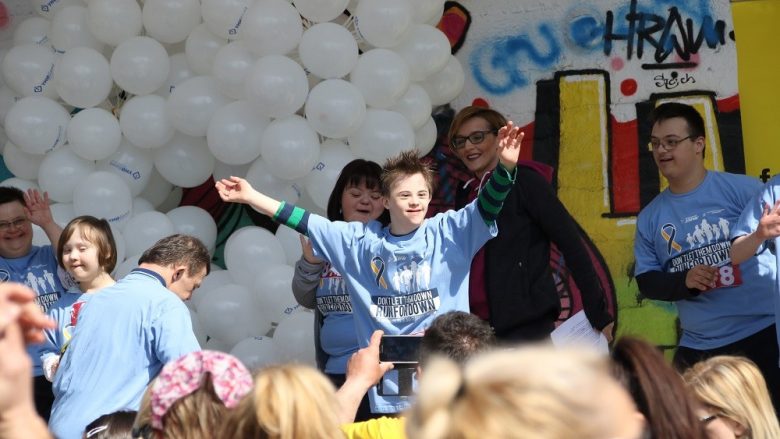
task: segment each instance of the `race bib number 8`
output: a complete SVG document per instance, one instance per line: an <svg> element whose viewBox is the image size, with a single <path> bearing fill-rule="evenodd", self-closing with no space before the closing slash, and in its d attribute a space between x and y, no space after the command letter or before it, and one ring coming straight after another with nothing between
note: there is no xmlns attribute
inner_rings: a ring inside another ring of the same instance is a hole
<svg viewBox="0 0 780 439"><path fill-rule="evenodd" d="M716 281L716 288L737 286L742 284L741 272L739 266L740 265L732 265L730 264L719 267L718 271L718 275Z"/></svg>

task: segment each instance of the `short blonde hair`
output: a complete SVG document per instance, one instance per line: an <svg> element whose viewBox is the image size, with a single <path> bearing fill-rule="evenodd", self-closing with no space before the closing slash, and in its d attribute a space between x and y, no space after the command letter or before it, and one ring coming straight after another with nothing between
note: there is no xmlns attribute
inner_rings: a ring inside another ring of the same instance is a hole
<svg viewBox="0 0 780 439"><path fill-rule="evenodd" d="M703 404L711 407L722 415L740 424L748 430L750 439L773 439L780 438L780 427L768 392L766 383L758 367L750 359L734 356L716 356L695 364L685 372L683 377L694 396Z"/></svg>
<svg viewBox="0 0 780 439"><path fill-rule="evenodd" d="M226 438L269 439L326 439L343 438L338 419L338 402L335 395L335 389L328 379L313 367L297 364L286 364L266 367L258 371L255 377L254 391L250 392L228 416L218 437Z"/></svg>
<svg viewBox="0 0 780 439"><path fill-rule="evenodd" d="M512 350L496 351L476 357L461 370L454 362L435 358L422 375L417 403L412 409L407 424L407 432L410 439L526 438L535 437L550 439L579 438L585 439L609 437L615 424L611 410L600 403L602 391L608 386L624 395L627 404L633 404L625 391L609 376L606 360L594 353L568 350L559 351L547 346L535 346Z"/></svg>

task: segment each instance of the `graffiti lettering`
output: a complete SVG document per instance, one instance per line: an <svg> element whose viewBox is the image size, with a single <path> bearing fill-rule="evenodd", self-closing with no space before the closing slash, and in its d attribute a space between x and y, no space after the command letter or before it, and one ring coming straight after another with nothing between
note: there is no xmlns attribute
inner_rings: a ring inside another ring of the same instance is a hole
<svg viewBox="0 0 780 439"><path fill-rule="evenodd" d="M689 83L696 83L695 78L688 73L685 73L682 77L676 72L672 72L668 78L664 73L657 75L652 79L655 81L655 86L667 90L672 90L676 88L681 85Z"/></svg>
<svg viewBox="0 0 780 439"><path fill-rule="evenodd" d="M629 10L624 17L627 26L625 33L617 33L615 29L615 17L613 11L607 11L604 38L604 54L608 56L613 52L613 41L626 41L626 58L631 60L635 52L638 59L643 58L645 43L654 49L654 58L657 63L661 63L674 53L687 62L692 54L696 54L705 42L711 50L726 44L726 23L722 20L715 20L711 15L704 15L700 20L698 34L696 32L692 18L683 19L677 7L670 7L666 18L659 15L648 12L637 11L637 0L631 0Z"/></svg>

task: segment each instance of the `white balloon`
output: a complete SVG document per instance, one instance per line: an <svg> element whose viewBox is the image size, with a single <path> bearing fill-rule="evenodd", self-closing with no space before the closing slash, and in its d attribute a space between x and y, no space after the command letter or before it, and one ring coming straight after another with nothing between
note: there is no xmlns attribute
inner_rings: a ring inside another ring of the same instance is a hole
<svg viewBox="0 0 780 439"><path fill-rule="evenodd" d="M166 214L173 224L176 233L180 233L190 235L197 238L213 253L216 245L217 233L217 227L213 217L205 210L196 206L181 206L169 211Z"/></svg>
<svg viewBox="0 0 780 439"><path fill-rule="evenodd" d="M230 102L228 98L221 94L214 79L207 76L198 76L186 80L179 84L172 92L168 99L167 106L168 115L173 126L179 131L190 136L206 136L209 122L217 110Z"/></svg>
<svg viewBox="0 0 780 439"><path fill-rule="evenodd" d="M285 55L297 47L303 32L303 26L299 13L290 3L283 0L256 0L254 4L250 6L243 19L244 23L239 38L247 43L247 47L257 55L261 56L270 55Z"/></svg>
<svg viewBox="0 0 780 439"><path fill-rule="evenodd" d="M408 90L410 83L410 72L409 67L399 55L389 49L373 49L362 54L350 75L350 80L362 93L368 106L379 108L387 108L397 103Z"/></svg>
<svg viewBox="0 0 780 439"><path fill-rule="evenodd" d="M232 347L230 343L224 342L215 338L211 338L202 346L203 350L217 351L220 352L229 353Z"/></svg>
<svg viewBox="0 0 780 439"><path fill-rule="evenodd" d="M209 336L226 343L226 345L232 346L250 336L257 335L252 333L256 317L254 313L255 301L248 289L242 285L230 284L209 292L201 301L199 308L200 312L199 317L204 330Z"/></svg>
<svg viewBox="0 0 780 439"><path fill-rule="evenodd" d="M200 2L196 0L145 0L142 12L142 19L147 35L162 43L177 43L185 40L195 26L199 24L201 20Z"/></svg>
<svg viewBox="0 0 780 439"><path fill-rule="evenodd" d="M235 165L249 164L261 154L261 138L263 133L270 121L267 117L262 116L253 105L246 101L235 101L221 108L215 112L209 123L207 134L207 141L209 149L216 159L226 164Z"/></svg>
<svg viewBox="0 0 780 439"><path fill-rule="evenodd" d="M211 32L220 37L226 39L235 39L239 37L241 26L244 22L244 17L248 9L254 2L254 0L201 0L201 12L205 23Z"/></svg>
<svg viewBox="0 0 780 439"><path fill-rule="evenodd" d="M400 45L392 49L405 60L410 69L412 81L421 81L444 68L448 61L451 54L451 48L449 40L443 32L433 26L425 24L415 24L411 29Z"/></svg>
<svg viewBox="0 0 780 439"><path fill-rule="evenodd" d="M197 310L200 306L201 300L207 295L209 291L213 290L228 284L235 284L235 281L228 270L225 270L218 266L212 264L211 270L201 283L200 287L195 290L190 300Z"/></svg>
<svg viewBox="0 0 780 439"><path fill-rule="evenodd" d="M262 135L261 142L261 149L263 158L270 166L270 170L276 177L289 180L293 180L301 178L308 174L317 161L320 147L318 136L311 128L303 117L293 115L285 118L272 121L266 128Z"/></svg>
<svg viewBox="0 0 780 439"><path fill-rule="evenodd" d="M190 309L190 315L193 332L198 342L201 347L205 346L207 339L207 335L204 328L200 322L199 317L196 312L195 312ZM189 306L190 301L184 303Z"/></svg>
<svg viewBox="0 0 780 439"><path fill-rule="evenodd" d="M54 203L50 205L50 208L54 222L62 228L64 228L76 215L72 203ZM122 246L124 246L124 242L122 242ZM117 261L121 260L118 257ZM116 244L119 246L119 243Z"/></svg>
<svg viewBox="0 0 780 439"><path fill-rule="evenodd" d="M429 121L415 131L415 143L419 156L425 156L433 149L436 144L437 136L437 128L433 118L429 116Z"/></svg>
<svg viewBox="0 0 780 439"><path fill-rule="evenodd" d="M297 312L292 314L279 323L274 333L273 339L277 348L281 353L282 360L288 362L292 361L307 364L314 366L316 363L314 341L314 314L309 312Z"/></svg>
<svg viewBox="0 0 780 439"><path fill-rule="evenodd" d="M127 141L123 141L117 151L107 158L98 163L98 170L110 172L115 174L122 178L134 197L142 193L149 181L152 173L153 163L152 153L148 150L135 147Z"/></svg>
<svg viewBox="0 0 780 439"><path fill-rule="evenodd" d="M118 45L114 50L110 61L111 75L119 87L133 94L140 95L152 93L164 84L168 76L170 68L170 63L168 55L164 47L154 39L144 36L129 38Z"/></svg>
<svg viewBox="0 0 780 439"><path fill-rule="evenodd" d="M57 93L52 85L54 77L56 56L50 47L29 43L13 47L5 54L2 63L2 72L5 83L19 96L25 96L40 95L51 98L56 97Z"/></svg>
<svg viewBox="0 0 780 439"><path fill-rule="evenodd" d="M9 87L4 83L0 88L0 120L4 121L7 114L10 109L22 96L17 94Z"/></svg>
<svg viewBox="0 0 780 439"><path fill-rule="evenodd" d="M71 5L83 5L82 0L30 0L30 3L34 11L43 17L51 20L56 14L59 11L65 7Z"/></svg>
<svg viewBox="0 0 780 439"><path fill-rule="evenodd" d="M117 260L117 265L126 258L126 241L122 233L117 226L111 226L111 232L114 238L116 248Z"/></svg>
<svg viewBox="0 0 780 439"><path fill-rule="evenodd" d="M350 0L295 0L294 4L300 15L309 20L316 23L328 22L340 16L346 8Z"/></svg>
<svg viewBox="0 0 780 439"><path fill-rule="evenodd" d="M425 125L431 115L432 109L431 101L424 88L416 83L412 83L407 91L391 109L400 113L408 120L414 129L418 129Z"/></svg>
<svg viewBox="0 0 780 439"><path fill-rule="evenodd" d="M49 44L49 39L48 34L50 26L50 21L40 16L32 16L23 20L17 25L13 35L13 46L19 46L25 44L37 44L45 46Z"/></svg>
<svg viewBox="0 0 780 439"><path fill-rule="evenodd" d="M418 23L428 23L432 21L437 22L441 19L444 6L445 0L416 0L411 2L413 14L413 20Z"/></svg>
<svg viewBox="0 0 780 439"><path fill-rule="evenodd" d="M212 175L215 161L207 146L205 137L193 137L182 134L176 134L170 143L161 148L154 150L154 166L165 179L175 185L186 188L198 186L206 181Z"/></svg>
<svg viewBox="0 0 780 439"><path fill-rule="evenodd" d="M443 105L450 102L458 96L463 89L465 81L465 74L461 65L458 59L451 55L444 69L434 74L424 81L421 84L429 96L433 105Z"/></svg>
<svg viewBox="0 0 780 439"><path fill-rule="evenodd" d="M222 179L227 178L231 176L243 176L247 175L247 173L252 163L248 163L243 165L230 165L216 160L213 176L214 181L218 181Z"/></svg>
<svg viewBox="0 0 780 439"><path fill-rule="evenodd" d="M14 187L19 189L25 192L29 189L41 190L38 186L34 181L22 179L16 177L12 177L7 179L0 182L0 186L5 187Z"/></svg>
<svg viewBox="0 0 780 439"><path fill-rule="evenodd" d="M281 245L284 251L286 259L286 263L291 266L294 266L296 262L300 259L302 252L300 240L300 234L294 230L288 227L280 226L274 234Z"/></svg>
<svg viewBox="0 0 780 439"><path fill-rule="evenodd" d="M254 226L248 226L239 229L230 235L224 247L224 257L225 263L231 275L239 284L253 288L258 268L270 264L284 264L285 258L284 251L274 235L268 230Z"/></svg>
<svg viewBox="0 0 780 439"><path fill-rule="evenodd" d="M109 112L101 108L88 108L77 113L70 121L67 128L68 143L73 152L87 160L101 160L107 158L118 150L122 137L119 121Z"/></svg>
<svg viewBox="0 0 780 439"><path fill-rule="evenodd" d="M219 89L224 95L234 99L242 99L245 95L245 86L246 78L254 65L257 57L250 52L242 41L235 41L221 47L217 52L215 56L212 71L212 75L216 81Z"/></svg>
<svg viewBox="0 0 780 439"><path fill-rule="evenodd" d="M161 87L157 90L155 94L167 98L176 85L185 80L195 76L195 74L190 68L185 53L175 53L169 57L170 67L170 71L168 77Z"/></svg>
<svg viewBox="0 0 780 439"><path fill-rule="evenodd" d="M139 35L143 27L141 9L136 0L88 0L88 23L91 31L97 39L104 43L115 46L132 37Z"/></svg>
<svg viewBox="0 0 780 439"><path fill-rule="evenodd" d="M327 209L328 200L338 178L342 170L347 164L355 159L355 157L351 150L343 142L335 140L326 140L321 146L319 161L305 178L305 185L306 191L318 207L323 210Z"/></svg>
<svg viewBox="0 0 780 439"><path fill-rule="evenodd" d="M5 119L6 134L10 140L27 153L38 154L44 154L65 143L66 137L66 129L71 116L61 105L50 99L39 96L28 96L15 103L8 112Z"/></svg>
<svg viewBox="0 0 780 439"><path fill-rule="evenodd" d="M155 168L153 168L149 181L145 190L139 195L148 201L154 206L158 208L169 198L174 188L172 184L163 178Z"/></svg>
<svg viewBox="0 0 780 439"><path fill-rule="evenodd" d="M300 306L293 295L291 285L294 272L294 268L282 262L282 264L263 265L257 268L253 290L255 291L260 306L259 309L263 319L272 322L279 322L294 312Z"/></svg>
<svg viewBox="0 0 780 439"><path fill-rule="evenodd" d="M210 32L208 28L205 24L200 24L194 28L186 39L185 48L185 53L188 64L194 73L198 75L209 75L212 70L215 57L219 49L227 43L226 39L217 36Z"/></svg>
<svg viewBox="0 0 780 439"><path fill-rule="evenodd" d="M138 267L138 260L143 255L139 254L135 254L128 257L116 267L111 276L118 280L124 278L128 274L134 269Z"/></svg>
<svg viewBox="0 0 780 439"><path fill-rule="evenodd" d="M133 207L132 209L134 217L142 213L148 212L155 211L155 207L147 200L139 196L133 199Z"/></svg>
<svg viewBox="0 0 780 439"><path fill-rule="evenodd" d="M101 42L90 32L87 20L87 8L83 6L71 6L62 7L54 16L51 22L51 27L49 31L50 41L54 49L59 52L66 52L73 48L80 47L86 47L101 51L105 45Z"/></svg>
<svg viewBox="0 0 780 439"><path fill-rule="evenodd" d="M79 215L90 215L100 218L105 218L108 222L121 230L131 216L132 202L132 196L129 189L123 180L115 174L104 171L95 171L84 178L77 184L73 194L73 201L74 211Z"/></svg>
<svg viewBox="0 0 780 439"><path fill-rule="evenodd" d="M77 186L85 177L95 170L95 166L94 162L86 160L77 155L66 145L46 154L39 169L38 182L43 191L48 192L51 199L58 202L64 202L68 203L73 201L74 191Z"/></svg>
<svg viewBox="0 0 780 439"><path fill-rule="evenodd" d="M369 109L365 121L357 133L348 139L349 146L356 156L377 162L382 164L388 158L396 155L403 151L413 149L415 140L414 133L408 121L399 113L387 110Z"/></svg>
<svg viewBox="0 0 780 439"><path fill-rule="evenodd" d="M14 176L25 179L32 180L37 179L40 166L44 156L35 154L30 154L23 151L10 141L7 141L3 149L2 158L7 168Z"/></svg>
<svg viewBox="0 0 780 439"><path fill-rule="evenodd" d="M308 71L319 77L329 79L343 77L353 69L357 62L359 53L357 43L351 33L344 27L334 23L322 23L313 26L305 31L302 35L298 49L301 61Z"/></svg>
<svg viewBox="0 0 780 439"><path fill-rule="evenodd" d="M160 239L174 234L174 226L172 222L165 214L155 211L151 211L135 215L129 219L123 230L124 234L131 238L126 241L127 248L126 251L131 254L135 254L142 253L153 245Z"/></svg>
<svg viewBox="0 0 780 439"><path fill-rule="evenodd" d="M349 82L339 79L330 79L317 84L310 92L306 103L305 112L309 124L319 133L326 137L333 138L344 138L356 132L365 118L366 110L366 103L360 90Z"/></svg>
<svg viewBox="0 0 780 439"><path fill-rule="evenodd" d="M168 115L166 100L158 95L135 96L124 103L121 110L119 123L123 134L129 142L140 148L152 149L161 147L168 143L174 136L175 130Z"/></svg>
<svg viewBox="0 0 780 439"><path fill-rule="evenodd" d="M257 336L244 339L239 342L231 349L230 354L239 359L245 366L248 370L253 371L269 365L280 363L279 353L273 340L268 337Z"/></svg>
<svg viewBox="0 0 780 439"><path fill-rule="evenodd" d="M57 73L54 79L55 88L60 97L67 103L79 108L87 108L98 105L108 97L113 83L111 78L109 64L103 55L94 49L83 47L77 47L69 50L58 61L56 69Z"/></svg>
<svg viewBox="0 0 780 439"><path fill-rule="evenodd" d="M281 179L273 175L270 170L272 167L264 161L262 156L253 162L246 174L246 178L255 189L272 198L294 204L300 196L300 190L296 184L288 180Z"/></svg>
<svg viewBox="0 0 780 439"><path fill-rule="evenodd" d="M302 67L297 63L289 58L278 55L268 55L260 58L255 64L247 77L245 88L247 99L254 104L261 113L271 117L281 117L290 115L296 112L304 103L309 90L306 75Z"/></svg>
<svg viewBox="0 0 780 439"><path fill-rule="evenodd" d="M361 0L358 4L355 13L355 27L361 37L373 46L386 48L398 45L401 41L413 22L411 0L396 0L392 1L380 0Z"/></svg>

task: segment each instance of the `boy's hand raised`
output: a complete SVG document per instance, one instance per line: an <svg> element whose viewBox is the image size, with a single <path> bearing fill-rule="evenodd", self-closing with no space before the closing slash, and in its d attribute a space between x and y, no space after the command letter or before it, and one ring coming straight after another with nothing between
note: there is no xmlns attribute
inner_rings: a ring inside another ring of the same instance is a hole
<svg viewBox="0 0 780 439"><path fill-rule="evenodd" d="M499 161L508 171L512 172L516 166L519 156L521 148L521 144L525 133L520 131L519 127L515 126L513 122L510 121L498 131L498 147Z"/></svg>
<svg viewBox="0 0 780 439"><path fill-rule="evenodd" d="M230 176L232 177L215 182L215 187L222 200L228 202L236 202L250 205L255 209L264 214L269 216L273 216L280 206L280 202L276 200L266 196L254 189L248 181L240 177Z"/></svg>

